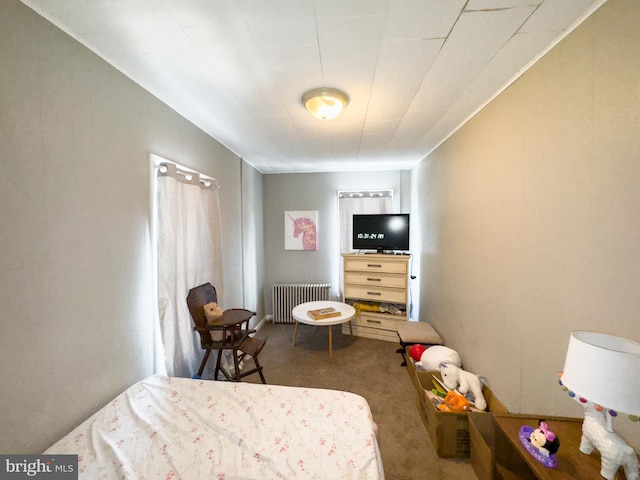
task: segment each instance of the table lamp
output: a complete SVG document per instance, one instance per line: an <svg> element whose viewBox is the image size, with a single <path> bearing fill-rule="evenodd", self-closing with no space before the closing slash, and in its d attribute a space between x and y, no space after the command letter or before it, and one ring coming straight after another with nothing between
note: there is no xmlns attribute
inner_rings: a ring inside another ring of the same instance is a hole
<svg viewBox="0 0 640 480"><path fill-rule="evenodd" d="M637 422L640 414L640 344L618 337L601 333L581 331L571 333L563 371L560 375L560 383L583 408L585 416L583 423L580 451L589 455L596 448L601 454L601 476L609 480L613 480L619 468L623 466L627 480L637 480L640 476L638 457L625 440L613 431L611 417L623 413L629 415L630 420Z"/></svg>

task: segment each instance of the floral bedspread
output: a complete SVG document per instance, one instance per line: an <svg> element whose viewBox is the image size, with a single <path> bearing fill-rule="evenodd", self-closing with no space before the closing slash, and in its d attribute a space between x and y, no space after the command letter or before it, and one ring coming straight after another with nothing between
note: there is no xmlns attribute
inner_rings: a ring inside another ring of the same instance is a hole
<svg viewBox="0 0 640 480"><path fill-rule="evenodd" d="M308 388L184 379L155 375L133 385L90 418L47 450L45 454L79 454L79 477L92 480L121 478L138 479L213 479L217 480L320 479L384 479L384 473L369 406L363 397L347 392Z"/></svg>

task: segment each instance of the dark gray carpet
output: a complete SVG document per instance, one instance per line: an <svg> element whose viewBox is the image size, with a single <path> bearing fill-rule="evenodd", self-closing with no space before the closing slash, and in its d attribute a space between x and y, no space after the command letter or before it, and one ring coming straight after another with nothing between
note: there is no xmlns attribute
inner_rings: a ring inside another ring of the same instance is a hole
<svg viewBox="0 0 640 480"><path fill-rule="evenodd" d="M435 453L416 407L416 391L410 380L405 367L400 367L401 357L395 352L400 344L341 334L341 326L333 326L333 360L329 361L328 344L328 327L299 326L296 347L292 347L293 324L268 324L259 330L257 337L268 337L266 345L259 357L267 383L273 384L334 389L353 392L366 398L371 408L374 420L378 423L380 436L380 447L387 480L410 480L433 479L477 480L468 459L441 459ZM254 383L260 383L259 375L252 375L242 380Z"/></svg>

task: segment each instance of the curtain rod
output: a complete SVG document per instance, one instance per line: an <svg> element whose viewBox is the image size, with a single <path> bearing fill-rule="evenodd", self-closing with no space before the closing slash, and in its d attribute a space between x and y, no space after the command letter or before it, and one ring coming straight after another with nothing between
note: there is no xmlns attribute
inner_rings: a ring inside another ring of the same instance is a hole
<svg viewBox="0 0 640 480"><path fill-rule="evenodd" d="M195 185L199 185L203 188L208 189L219 188L217 180L201 173L186 169L170 162L163 162L158 165L158 176L170 176L181 182Z"/></svg>
<svg viewBox="0 0 640 480"><path fill-rule="evenodd" d="M392 197L392 190L377 190L375 191L343 191L339 192L339 198L357 198L368 197L375 198Z"/></svg>

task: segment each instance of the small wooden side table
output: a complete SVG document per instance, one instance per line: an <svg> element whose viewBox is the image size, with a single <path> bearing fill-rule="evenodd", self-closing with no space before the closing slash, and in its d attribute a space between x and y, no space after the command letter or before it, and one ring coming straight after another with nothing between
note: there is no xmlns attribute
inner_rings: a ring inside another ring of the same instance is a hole
<svg viewBox="0 0 640 480"><path fill-rule="evenodd" d="M494 448L493 455L495 463L494 478L509 480L537 479L552 480L602 480L600 473L600 455L596 450L590 455L583 454L579 449L582 432L582 418L503 414L495 413L494 418ZM551 429L560 439L560 448L557 454L558 464L556 468L547 468L534 459L521 444L519 437L520 426L527 425L536 428L540 419L546 421ZM621 470L616 476L616 480L625 478Z"/></svg>

